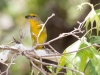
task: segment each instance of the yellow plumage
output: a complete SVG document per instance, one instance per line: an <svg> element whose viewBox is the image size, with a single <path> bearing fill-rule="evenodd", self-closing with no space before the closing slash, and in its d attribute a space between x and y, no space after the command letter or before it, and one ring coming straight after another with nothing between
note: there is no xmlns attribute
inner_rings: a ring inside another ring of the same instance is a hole
<svg viewBox="0 0 100 75"><path fill-rule="evenodd" d="M45 41L46 43L47 35L45 26L39 37L38 36L41 29L43 25L42 26L43 23L38 16L34 14L31 14L24 17L27 18L29 20L30 24L30 31L33 44L34 47L36 44L43 44ZM39 46L35 49L42 49L42 46Z"/></svg>

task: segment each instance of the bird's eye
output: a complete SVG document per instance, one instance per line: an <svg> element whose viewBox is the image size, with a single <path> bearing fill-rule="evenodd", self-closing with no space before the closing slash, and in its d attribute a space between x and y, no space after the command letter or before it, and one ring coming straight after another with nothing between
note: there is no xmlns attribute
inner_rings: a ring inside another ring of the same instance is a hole
<svg viewBox="0 0 100 75"><path fill-rule="evenodd" d="M37 16L33 16L31 17L35 17Z"/></svg>

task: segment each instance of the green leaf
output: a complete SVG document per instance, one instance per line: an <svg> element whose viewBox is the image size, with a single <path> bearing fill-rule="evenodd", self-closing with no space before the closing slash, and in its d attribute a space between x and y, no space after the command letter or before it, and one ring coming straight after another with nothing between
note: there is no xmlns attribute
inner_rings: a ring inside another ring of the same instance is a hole
<svg viewBox="0 0 100 75"><path fill-rule="evenodd" d="M86 68L85 68L89 60L91 60L91 62L94 67L94 68L98 75L100 75L100 70L99 72L100 68L99 65L100 67L100 54L96 49L95 47L91 46L91 44L87 42L86 38L82 38L82 39L77 41L67 48L65 50L63 53L65 54L63 55L62 55L58 64L60 66L67 66L65 67L71 68L77 70L81 72L84 72L84 69L86 73ZM73 75L73 72L68 70L67 71L66 75ZM57 68L56 73L58 73L61 69L62 68ZM77 75L78 75L78 73L74 73ZM72 52L74 53L69 53Z"/></svg>
<svg viewBox="0 0 100 75"><path fill-rule="evenodd" d="M80 59L80 61L77 61L75 63L78 66L78 70L83 72L83 69L85 69L85 66L86 66L88 60L91 60L92 66L93 65L97 73L98 73L98 75L100 75L100 71L99 70L100 70L100 67L99 67L100 66L100 53L98 52L95 47L91 46L91 44L87 42L86 40L84 40L84 43L81 44L80 48L84 48L84 47L87 47L87 48L83 49L83 51L81 50L81 51L77 52L76 57L78 57ZM90 45L91 47L89 47ZM75 57L74 59L76 59ZM87 46L88 46L88 47Z"/></svg>
<svg viewBox="0 0 100 75"><path fill-rule="evenodd" d="M95 65L94 67L91 61L88 61L87 65L86 66L84 71L84 75L98 75L98 74L95 69Z"/></svg>
<svg viewBox="0 0 100 75"><path fill-rule="evenodd" d="M60 66L64 66L66 63L66 59L64 55L62 55L58 64ZM56 75L61 69L61 68L57 68L56 71Z"/></svg>
<svg viewBox="0 0 100 75"><path fill-rule="evenodd" d="M94 18L96 23L97 35L98 36L100 29L100 20L97 14L96 14Z"/></svg>
<svg viewBox="0 0 100 75"><path fill-rule="evenodd" d="M93 54L93 58L90 59L92 63L95 68L95 69L98 74L99 75L100 75L100 54L95 48L93 49L92 50Z"/></svg>
<svg viewBox="0 0 100 75"><path fill-rule="evenodd" d="M99 14L100 14L100 9L95 10L96 13ZM98 16L100 20L100 15L98 15Z"/></svg>
<svg viewBox="0 0 100 75"><path fill-rule="evenodd" d="M60 62L59 60L58 66L62 66L66 65L66 67L68 67L72 68L74 66L69 62L72 62L73 58L75 57L76 53L70 54L66 54L66 53L76 51L74 50L78 50L81 44L81 41L79 40L77 41L67 48L65 49L63 53L65 53L65 54L60 57ZM61 69L62 68L57 68L56 71L57 74ZM70 73L69 75L71 75Z"/></svg>
<svg viewBox="0 0 100 75"><path fill-rule="evenodd" d="M89 42L93 44L96 43L96 44L100 44L100 36L91 36L89 40L91 40Z"/></svg>
<svg viewBox="0 0 100 75"><path fill-rule="evenodd" d="M93 26L95 20L96 24L95 28L96 26L95 30L96 28L97 33L97 37L98 36L100 29L100 10L94 10L94 8L92 8L92 9L88 15L86 16L85 21L85 28L87 32L89 28L89 25L91 24L90 28L91 27L90 33L89 31L88 36L91 36L92 32L93 28L92 30ZM98 14L99 14L99 15L98 16ZM90 21L90 24L89 23Z"/></svg>
<svg viewBox="0 0 100 75"><path fill-rule="evenodd" d="M87 61L88 59L93 57L93 51L92 53L91 48L86 48L82 50L81 50L78 52L77 53L75 58L74 59L75 66L76 64L78 66L78 70L82 72L84 72L84 69L87 63ZM80 47L80 49L90 45L88 43L85 39L81 44ZM80 61L76 61L77 57Z"/></svg>

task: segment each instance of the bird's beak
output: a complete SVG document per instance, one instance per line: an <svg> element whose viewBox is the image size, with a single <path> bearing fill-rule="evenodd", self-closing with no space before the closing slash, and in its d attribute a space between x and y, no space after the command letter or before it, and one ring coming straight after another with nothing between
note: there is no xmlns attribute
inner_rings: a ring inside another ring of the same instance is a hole
<svg viewBox="0 0 100 75"><path fill-rule="evenodd" d="M28 15L26 15L25 18L29 19L30 16Z"/></svg>

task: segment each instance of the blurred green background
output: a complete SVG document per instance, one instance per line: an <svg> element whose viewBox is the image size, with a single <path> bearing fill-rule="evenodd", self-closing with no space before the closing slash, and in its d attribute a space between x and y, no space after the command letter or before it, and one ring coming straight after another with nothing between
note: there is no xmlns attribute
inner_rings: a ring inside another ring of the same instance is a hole
<svg viewBox="0 0 100 75"><path fill-rule="evenodd" d="M44 23L47 18L48 17L53 13L55 13L58 17L59 18L65 21L71 25L69 26L66 25L66 27L72 27L76 22L82 13L83 12L78 11L77 9L77 5L82 4L80 3L84 2L88 0L60 0L62 1L58 0L0 0L0 44L6 44L10 42L11 40L12 42L12 37L18 38L19 36L20 31L21 29L24 34L25 34L25 38L24 41L23 41L25 45L30 46L31 44L29 29L29 24L27 20L25 19L25 15L32 13L34 13L38 15L39 15L39 16L42 20Z"/></svg>
<svg viewBox="0 0 100 75"><path fill-rule="evenodd" d="M52 39L56 37L60 34L64 32L68 32L72 30L73 30L73 28L78 26L77 21L83 21L85 17L89 11L87 6L84 6L84 9L81 11L77 10L77 5L78 5L84 2L88 2L87 1L95 4L95 0L94 2L91 0L0 0L0 45L4 44L5 45L9 45L9 44L13 39L14 36L17 40L19 38L20 30L24 33L25 36L23 41L21 42L26 46L31 47L32 44L30 34L29 27L29 23L26 18L25 20L25 15L32 13L39 15L39 16L43 22L53 13L55 13L56 16L51 19L50 20L46 25L48 36L48 37L47 41ZM30 69L29 63L27 59L23 56L18 56L15 61L15 64L11 66L10 70L9 71L10 74L8 75L29 75ZM61 52L69 45L73 43L76 39L73 39L70 35L69 37L61 39L60 40L55 42L51 44L57 51Z"/></svg>

